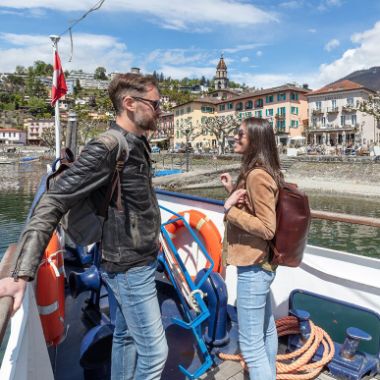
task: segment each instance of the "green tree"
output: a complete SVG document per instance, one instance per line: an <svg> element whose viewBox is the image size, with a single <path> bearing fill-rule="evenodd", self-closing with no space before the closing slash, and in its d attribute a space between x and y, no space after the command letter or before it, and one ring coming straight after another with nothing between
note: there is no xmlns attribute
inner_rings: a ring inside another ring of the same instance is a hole
<svg viewBox="0 0 380 380"><path fill-rule="evenodd" d="M104 67L97 67L94 74L94 78L100 80L105 80L107 79L106 70Z"/></svg>
<svg viewBox="0 0 380 380"><path fill-rule="evenodd" d="M39 60L34 62L34 65L32 69L33 69L34 75L39 76L51 76L53 72L53 67L51 64L47 64L44 62Z"/></svg>
<svg viewBox="0 0 380 380"><path fill-rule="evenodd" d="M231 135L232 131L237 128L241 124L241 120L235 116L231 115L226 116L218 116L206 117L201 125L203 128L215 136L218 146L218 154L225 154L226 141L228 136Z"/></svg>
<svg viewBox="0 0 380 380"><path fill-rule="evenodd" d="M4 89L8 92L13 94L14 93L18 93L23 91L25 84L24 78L22 76L18 75L10 74L4 80Z"/></svg>
<svg viewBox="0 0 380 380"><path fill-rule="evenodd" d="M17 67L16 65L15 73L19 75L26 74L26 68L24 66L18 65Z"/></svg>
<svg viewBox="0 0 380 380"><path fill-rule="evenodd" d="M53 115L53 108L50 104L45 102L44 100L35 96L31 96L28 101L27 106L29 107L29 111L32 116L37 117L41 117L45 118L50 117Z"/></svg>
<svg viewBox="0 0 380 380"><path fill-rule="evenodd" d="M82 87L81 87L79 79L76 79L75 86L74 84L73 92L75 97L79 95L79 94L82 89Z"/></svg>

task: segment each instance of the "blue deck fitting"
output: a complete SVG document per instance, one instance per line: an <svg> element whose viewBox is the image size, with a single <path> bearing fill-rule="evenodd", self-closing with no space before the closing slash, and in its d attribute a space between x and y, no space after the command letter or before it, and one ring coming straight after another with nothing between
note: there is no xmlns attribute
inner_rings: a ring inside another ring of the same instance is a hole
<svg viewBox="0 0 380 380"><path fill-rule="evenodd" d="M214 263L204 246L190 226L182 216L162 206L159 206L164 210L174 215L176 217L166 222L161 225L161 232L164 242L168 244L170 252L164 251L160 257L160 261L163 265L177 293L187 321L176 318L172 319L173 323L187 330L191 330L204 360L202 364L192 373L179 364L180 371L190 379L196 379L203 375L212 366L213 361L202 336L201 324L211 315L203 299L201 287L209 277L214 267ZM198 245L209 264L209 268L205 269L197 278L197 283L195 284L185 266L165 227L165 226L176 222L182 220L184 226ZM193 301L190 308L176 277L173 273L166 255L171 255L174 257L180 271L179 275L185 280L186 284L190 291L190 296Z"/></svg>
<svg viewBox="0 0 380 380"><path fill-rule="evenodd" d="M374 375L377 373L377 369L379 362L376 358L369 354L357 351L360 341L368 341L372 340L372 336L360 329L355 327L349 327L346 331L346 339L342 345L336 344L336 353L332 361L328 365L330 372L335 376L339 376L351 380L359 380L368 375Z"/></svg>
<svg viewBox="0 0 380 380"><path fill-rule="evenodd" d="M342 345L334 341L335 353L331 361L327 366L331 374L339 379L352 380L360 380L369 375L373 376L377 374L377 370L379 363L379 359L374 356L364 352L357 351L360 341L370 341L372 338L370 334L356 327L349 327L346 331L346 339ZM310 334L310 327L309 322L310 314L305 310L290 310L290 314L296 316L300 324L300 334L292 335L288 337L288 349L291 351L302 347ZM322 343L312 358L313 363L322 359L324 350Z"/></svg>

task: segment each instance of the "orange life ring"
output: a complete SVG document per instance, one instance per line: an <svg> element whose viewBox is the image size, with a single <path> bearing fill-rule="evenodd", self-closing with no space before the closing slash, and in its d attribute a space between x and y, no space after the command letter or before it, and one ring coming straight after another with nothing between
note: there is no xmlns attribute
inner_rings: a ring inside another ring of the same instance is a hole
<svg viewBox="0 0 380 380"><path fill-rule="evenodd" d="M213 271L215 272L222 273L223 269L221 255L222 257L222 239L218 229L212 221L206 215L199 211L193 209L177 213L184 217L187 213L189 216L188 224L194 229L199 232L204 241L205 247L208 253L214 262L214 266ZM175 234L184 224L182 220L177 220L176 222L166 225L165 227L172 239L175 239ZM177 218L174 214L169 220Z"/></svg>
<svg viewBox="0 0 380 380"><path fill-rule="evenodd" d="M36 278L36 301L46 342L49 345L56 345L60 343L65 333L64 324L65 302L64 282L63 251L59 239L58 234L54 232L44 254L42 261L39 266Z"/></svg>

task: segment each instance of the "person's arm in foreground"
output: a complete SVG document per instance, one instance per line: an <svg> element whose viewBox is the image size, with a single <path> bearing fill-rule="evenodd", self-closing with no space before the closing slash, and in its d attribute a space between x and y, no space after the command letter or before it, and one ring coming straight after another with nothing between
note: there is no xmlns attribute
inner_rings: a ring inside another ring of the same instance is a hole
<svg viewBox="0 0 380 380"><path fill-rule="evenodd" d="M26 282L33 280L44 251L54 230L65 213L82 199L86 198L92 191L105 185L110 179L112 161L116 161L117 145L111 150L98 140L94 140L87 145L74 165L65 171L62 175L41 198L35 208L28 223L21 234L15 254L18 258L12 272L9 276L0 280L0 297L9 296L14 298L13 314L18 310L22 302L26 287Z"/></svg>

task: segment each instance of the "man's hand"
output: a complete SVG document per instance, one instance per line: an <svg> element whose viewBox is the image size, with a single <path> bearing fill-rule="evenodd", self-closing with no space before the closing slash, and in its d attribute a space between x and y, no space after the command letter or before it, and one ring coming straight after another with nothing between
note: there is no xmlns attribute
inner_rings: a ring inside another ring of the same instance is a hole
<svg viewBox="0 0 380 380"><path fill-rule="evenodd" d="M27 282L25 279L20 278L16 281L13 277L7 277L0 280L0 297L9 296L14 298L13 308L12 315L13 316L17 310L21 307L26 288Z"/></svg>

